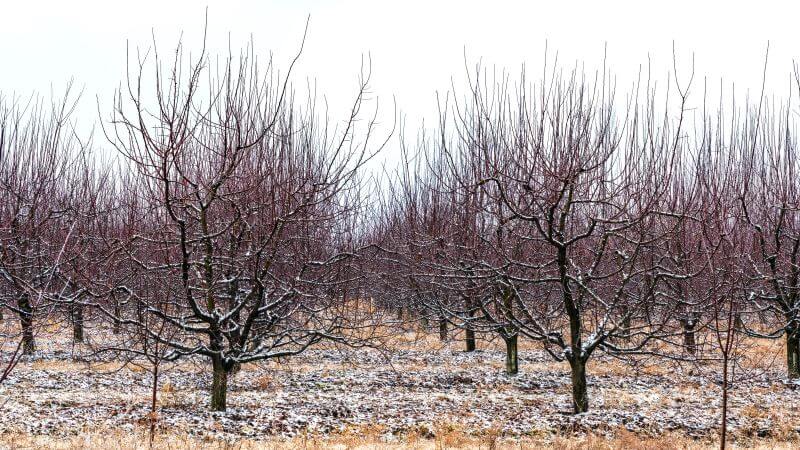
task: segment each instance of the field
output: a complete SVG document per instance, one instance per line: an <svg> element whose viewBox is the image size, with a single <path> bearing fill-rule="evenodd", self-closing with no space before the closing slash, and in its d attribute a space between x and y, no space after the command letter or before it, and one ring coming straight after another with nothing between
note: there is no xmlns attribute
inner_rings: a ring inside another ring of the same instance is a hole
<svg viewBox="0 0 800 450"><path fill-rule="evenodd" d="M233 379L228 396L228 412L208 412L209 372L202 360L165 365L159 382L157 415L150 413L152 377L146 364L126 364L89 355L87 347L73 346L70 337L60 332L39 336L40 349L36 357L24 359L0 388L0 446L11 448L229 448L615 448L703 448L714 446L720 415L720 389L717 363L688 364L637 360L636 364L600 357L590 365L590 413L571 415L569 366L551 361L548 355L527 342L520 350L521 374L511 377L504 374L504 353L498 343L479 341L479 352L463 353L461 340L440 343L433 335L405 331L393 341L393 348L383 350L315 349L294 358L244 366ZM729 424L735 446L794 449L800 436L800 383L785 380L780 341L760 343L749 351L760 356L745 363L731 391ZM156 427L150 443L150 424Z"/></svg>

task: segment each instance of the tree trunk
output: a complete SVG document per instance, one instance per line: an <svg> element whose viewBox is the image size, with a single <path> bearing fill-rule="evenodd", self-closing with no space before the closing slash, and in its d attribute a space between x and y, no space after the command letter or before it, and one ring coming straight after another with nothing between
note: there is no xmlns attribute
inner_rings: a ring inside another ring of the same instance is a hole
<svg viewBox="0 0 800 450"><path fill-rule="evenodd" d="M683 326L684 347L689 355L696 355L697 350L696 341L696 333L695 335L696 321L693 319L686 319L681 321Z"/></svg>
<svg viewBox="0 0 800 450"><path fill-rule="evenodd" d="M77 304L73 304L71 307L71 314L73 329L73 338L75 342L83 343L84 339L84 316L83 305Z"/></svg>
<svg viewBox="0 0 800 450"><path fill-rule="evenodd" d="M587 412L589 404L588 397L586 375L586 363L581 357L576 355L569 360L571 368L572 394L573 396L573 409L576 414Z"/></svg>
<svg viewBox="0 0 800 450"><path fill-rule="evenodd" d="M446 341L448 336L448 331L447 322L444 318L440 318L439 323L439 336L441 341Z"/></svg>
<svg viewBox="0 0 800 450"><path fill-rule="evenodd" d="M23 350L23 354L30 355L35 352L35 341L33 331L33 311L27 294L23 294L18 300L18 304L21 329L22 329Z"/></svg>
<svg viewBox="0 0 800 450"><path fill-rule="evenodd" d="M157 405L159 371L159 363L157 359L152 366L152 380L151 403L150 426L149 440L151 449L153 447L157 417L157 413L156 411Z"/></svg>
<svg viewBox="0 0 800 450"><path fill-rule="evenodd" d="M145 308L142 301L141 300L137 300L136 305L136 315L137 319L140 323L144 323L144 315L143 310L144 312Z"/></svg>
<svg viewBox="0 0 800 450"><path fill-rule="evenodd" d="M720 450L726 450L727 434L728 397L729 383L728 378L729 354L725 350L723 353L723 366L722 389L722 412L720 434Z"/></svg>
<svg viewBox="0 0 800 450"><path fill-rule="evenodd" d="M506 375L514 375L518 374L518 346L517 348L518 335L513 335L509 337L503 337L506 345Z"/></svg>
<svg viewBox="0 0 800 450"><path fill-rule="evenodd" d="M788 378L800 378L800 328L792 328L787 330L787 358Z"/></svg>
<svg viewBox="0 0 800 450"><path fill-rule="evenodd" d="M476 350L476 342L475 333L473 329L467 328L465 331L466 339L465 337L466 347L466 352L472 352Z"/></svg>
<svg viewBox="0 0 800 450"><path fill-rule="evenodd" d="M226 411L226 397L227 391L228 371L222 361L218 358L213 358L213 377L211 403L211 409L214 411Z"/></svg>
<svg viewBox="0 0 800 450"><path fill-rule="evenodd" d="M159 364L157 360L152 367L152 380L151 403L151 412L156 413L159 376Z"/></svg>
<svg viewBox="0 0 800 450"><path fill-rule="evenodd" d="M571 369L572 392L573 398L573 408L575 414L583 413L588 411L588 399L586 375L586 357L583 350L582 341L582 329L581 310L574 300L567 272L568 262L566 246L558 247L557 260L563 295L564 306L569 318L570 332L570 345L568 359Z"/></svg>
<svg viewBox="0 0 800 450"><path fill-rule="evenodd" d="M465 330L466 330L465 334L466 352L472 352L476 350L475 332L471 327L470 322L474 315L474 311L473 302L470 296L468 299L468 308L467 314L469 318L466 325Z"/></svg>
<svg viewBox="0 0 800 450"><path fill-rule="evenodd" d="M620 331L619 335L621 339L626 340L630 339L631 329L631 317L628 315L623 318L623 319L620 325Z"/></svg>
<svg viewBox="0 0 800 450"><path fill-rule="evenodd" d="M684 345L688 354L692 355L696 355L696 344L695 333L693 329L684 329Z"/></svg>

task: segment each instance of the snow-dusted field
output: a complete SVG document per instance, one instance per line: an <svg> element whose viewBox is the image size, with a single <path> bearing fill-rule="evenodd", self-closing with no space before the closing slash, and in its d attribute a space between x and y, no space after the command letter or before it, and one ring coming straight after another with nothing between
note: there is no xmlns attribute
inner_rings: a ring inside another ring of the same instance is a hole
<svg viewBox="0 0 800 450"><path fill-rule="evenodd" d="M648 366L635 370L616 361L600 360L590 366L590 412L579 416L570 415L570 387L567 367L550 361L544 353L533 350L521 351L521 374L510 378L503 373L504 355L500 350L486 350L468 354L460 351L460 342L437 349L400 350L385 354L374 351L313 350L291 359L246 367L234 377L229 393L227 413L210 413L207 407L210 375L202 364L181 363L173 366L160 378L158 427L201 437L230 439L293 436L306 432L326 434L366 427L381 429L388 440L409 433L432 436L444 425L476 434L501 431L510 436L575 433L601 433L624 429L650 436L673 432L699 437L714 434L719 420L719 387L711 370L687 365ZM79 362L65 349L51 349L21 363L0 390L0 433L26 433L56 436L100 429L134 429L148 420L152 376L143 369L130 366L119 370L114 362ZM760 371L735 384L731 397L733 433L739 437L789 437L800 432L800 385L787 382L780 367Z"/></svg>

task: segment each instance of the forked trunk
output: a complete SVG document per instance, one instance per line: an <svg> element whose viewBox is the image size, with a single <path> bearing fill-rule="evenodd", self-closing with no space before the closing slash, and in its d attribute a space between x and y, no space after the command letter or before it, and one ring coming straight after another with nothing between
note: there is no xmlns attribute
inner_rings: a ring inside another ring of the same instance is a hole
<svg viewBox="0 0 800 450"><path fill-rule="evenodd" d="M441 341L446 341L448 337L448 329L447 322L444 318L440 318L439 321L439 336Z"/></svg>

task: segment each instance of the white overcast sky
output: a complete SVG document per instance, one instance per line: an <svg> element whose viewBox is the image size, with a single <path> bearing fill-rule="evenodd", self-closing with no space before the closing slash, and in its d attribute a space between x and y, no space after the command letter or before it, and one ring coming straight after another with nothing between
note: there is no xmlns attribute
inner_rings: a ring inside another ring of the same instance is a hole
<svg viewBox="0 0 800 450"><path fill-rule="evenodd" d="M481 58L484 64L517 72L524 61L530 73L539 73L546 41L551 51L558 51L561 63L570 66L578 60L593 70L602 62L604 45L608 47L608 66L624 81L632 78L651 55L655 77L665 80L671 63L673 40L685 75L694 52L698 79L707 78L718 86L720 80L759 92L764 53L768 39L771 43L767 85L776 95L786 95L793 58L800 58L799 2L625 1L399 1L245 0L173 1L165 0L89 1L0 0L0 93L26 96L35 91L45 95L62 90L70 78L84 93L78 117L85 127L97 119L95 97L99 97L101 110L107 111L114 88L124 79L126 41L133 48L151 46L153 32L162 54L175 45L181 33L188 50L200 48L205 11L208 6L208 45L213 53L226 51L229 39L236 50L252 39L259 54L273 54L279 67L285 68L298 47L308 15L311 19L305 50L293 79L301 87L308 77L317 81L320 91L327 96L334 117L343 118L344 109L354 96L362 55L372 55L372 93L379 98L387 121L391 118L393 98L413 129L425 116L432 123L436 113L435 93L449 90L451 78L463 87L465 52L470 65Z"/></svg>

